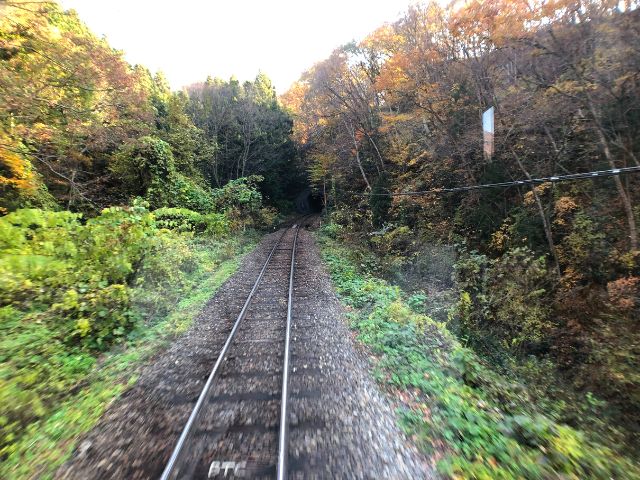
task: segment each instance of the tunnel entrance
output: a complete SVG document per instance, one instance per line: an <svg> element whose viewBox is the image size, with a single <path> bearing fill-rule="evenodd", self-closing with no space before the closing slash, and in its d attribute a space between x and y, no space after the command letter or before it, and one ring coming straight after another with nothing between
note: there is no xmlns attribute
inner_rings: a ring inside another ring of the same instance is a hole
<svg viewBox="0 0 640 480"><path fill-rule="evenodd" d="M304 191L300 192L297 196L295 200L296 209L298 213L308 214L309 213L317 213L321 212L324 206L322 196L315 193L310 190L312 189L305 189Z"/></svg>

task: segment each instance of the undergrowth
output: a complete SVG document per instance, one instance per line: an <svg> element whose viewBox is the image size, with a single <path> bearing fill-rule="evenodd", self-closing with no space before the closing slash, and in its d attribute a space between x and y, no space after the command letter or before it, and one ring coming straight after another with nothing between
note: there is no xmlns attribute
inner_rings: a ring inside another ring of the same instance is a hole
<svg viewBox="0 0 640 480"><path fill-rule="evenodd" d="M319 235L323 255L342 301L349 307L351 327L358 333L358 338L376 354L375 371L376 378L391 389L402 392L404 406L400 414L403 428L412 436L423 451L438 459L438 471L448 478L489 479L527 478L531 479L640 478L640 468L592 433L580 431L558 421L552 412L541 408L524 385L496 373L471 350L464 347L448 329L446 323L436 321L422 313L423 298L405 294L400 288L359 271L353 252L332 238L332 225L327 225Z"/></svg>
<svg viewBox="0 0 640 480"><path fill-rule="evenodd" d="M0 323L0 460L0 478L50 478L58 467L72 452L78 437L94 425L111 402L136 380L138 367L173 336L186 330L214 292L236 269L240 256L255 245L256 237L251 231L234 235L219 228L220 220L212 215L197 222L207 222L207 235L197 235L184 224L198 214L188 211L151 213L143 205L106 209L100 216L83 223L76 213L21 210L0 219ZM177 226L168 223L169 214L188 218Z"/></svg>

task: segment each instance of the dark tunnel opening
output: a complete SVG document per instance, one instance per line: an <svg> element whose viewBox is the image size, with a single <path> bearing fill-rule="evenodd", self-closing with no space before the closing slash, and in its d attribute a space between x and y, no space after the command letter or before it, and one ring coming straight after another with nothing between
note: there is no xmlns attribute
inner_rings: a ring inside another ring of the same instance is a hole
<svg viewBox="0 0 640 480"><path fill-rule="evenodd" d="M298 213L308 214L309 213L320 213L324 207L323 202L322 196L313 192L309 189L306 189L298 194L295 201L296 209Z"/></svg>

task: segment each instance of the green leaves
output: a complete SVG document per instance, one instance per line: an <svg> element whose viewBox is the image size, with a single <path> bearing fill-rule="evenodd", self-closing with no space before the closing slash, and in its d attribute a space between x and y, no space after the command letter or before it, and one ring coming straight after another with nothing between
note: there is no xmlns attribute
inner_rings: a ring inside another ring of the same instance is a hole
<svg viewBox="0 0 640 480"><path fill-rule="evenodd" d="M407 297L400 289L358 271L353 260L358 255L339 245L326 234L332 228L326 228L321 237L323 255L342 301L350 307L350 321L358 336L376 355L375 375L378 380L400 390L403 401L401 424L425 452L437 452L439 472L447 478L465 479L562 478L574 479L593 478L634 478L640 474L639 468L613 450L581 432L556 421L552 411L547 412L535 402L536 398L521 385L494 372L472 351L461 346L444 324L435 322L409 306L423 305L423 298ZM526 269L539 267L536 259L521 251L494 267L498 272L504 267L515 269L524 262ZM479 272L487 266L483 258L463 259L465 270ZM473 311L472 296L464 291L461 302L468 317Z"/></svg>
<svg viewBox="0 0 640 480"><path fill-rule="evenodd" d="M161 208L153 212L157 225L161 228L165 228L181 232L190 232L198 234L202 233L213 236L219 237L227 235L230 231L230 223L225 214L219 213L213 213L203 214L182 208Z"/></svg>
<svg viewBox="0 0 640 480"><path fill-rule="evenodd" d="M79 214L34 210L19 210L0 218L0 428L0 457L10 456L20 443L26 427L44 417L82 383L95 364L96 358L115 344L120 344L143 332L142 325L148 327L176 306L197 283L206 283L221 260L235 254L235 243L218 244L229 232L229 222L223 214L202 214L184 209L164 209L153 214L147 210L148 203L136 201L132 207L112 207L83 223ZM189 315L183 312L180 328L184 328Z"/></svg>
<svg viewBox="0 0 640 480"><path fill-rule="evenodd" d="M88 348L102 348L132 328L132 322L126 311L131 307L127 287L135 267L152 248L150 238L154 229L153 219L147 211L138 207L127 209L113 207L82 225L79 221L81 216L67 212L48 212L37 210L19 210L0 219L0 305L10 305L25 313L26 317L44 322L57 330L60 337L65 343L82 345ZM121 333L114 333L114 326L125 326Z"/></svg>
<svg viewBox="0 0 640 480"><path fill-rule="evenodd" d="M263 176L265 180L261 187L271 201L284 199L300 180L294 170L293 159L295 152L290 136L292 125L292 118L279 103L271 81L261 72L253 82L249 81L241 84L236 80L225 81L216 78L189 86L187 110L195 125L201 129L210 145L214 146L214 151L202 161L203 173L210 185L220 187L235 179L257 175Z"/></svg>
<svg viewBox="0 0 640 480"><path fill-rule="evenodd" d="M526 247L518 247L507 251L500 257L493 260L477 252L463 250L455 266L457 283L461 291L459 300L450 317L459 321L459 334L470 339L476 348L485 352L497 353L498 345L511 353L518 354L527 348L543 348L554 326L550 313L550 302L548 288L551 283L544 257L537 257Z"/></svg>

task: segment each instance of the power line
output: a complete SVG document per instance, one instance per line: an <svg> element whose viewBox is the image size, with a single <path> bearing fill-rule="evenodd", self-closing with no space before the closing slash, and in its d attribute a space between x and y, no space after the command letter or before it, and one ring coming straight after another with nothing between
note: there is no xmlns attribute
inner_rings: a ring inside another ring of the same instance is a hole
<svg viewBox="0 0 640 480"><path fill-rule="evenodd" d="M616 176L631 173L640 173L640 165L633 167L629 167L580 173L553 176L505 182L446 188L438 188L422 191L399 192L393 193L354 193L355 195L368 196L418 196L430 194L445 193L451 193L493 188L500 188L525 185L532 185L550 182L554 183L564 181L569 181L582 180L594 178Z"/></svg>

